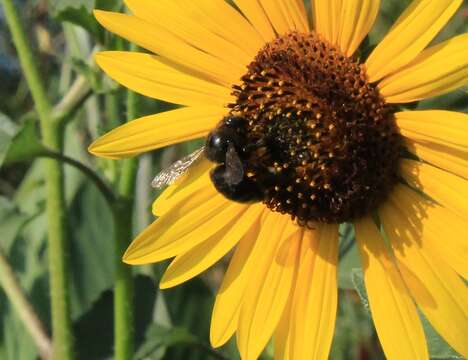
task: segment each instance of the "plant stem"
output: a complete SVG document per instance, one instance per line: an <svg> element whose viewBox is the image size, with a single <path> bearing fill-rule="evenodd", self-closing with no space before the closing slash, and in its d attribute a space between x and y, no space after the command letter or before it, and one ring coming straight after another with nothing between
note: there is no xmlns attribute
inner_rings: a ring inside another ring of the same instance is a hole
<svg viewBox="0 0 468 360"><path fill-rule="evenodd" d="M69 360L74 358L73 339L71 328L70 305L68 286L69 272L67 250L68 245L65 230L65 205L63 166L55 160L48 159L43 161L45 166L45 178L47 190L48 250L50 278L52 322L52 330L54 343L53 352L53 359ZM1 0L3 5L4 13L30 90L39 116L42 136L44 145L55 151L61 152L63 140L62 135L62 128L51 121L52 108L41 80L37 66L38 62L34 57L23 27L20 21L12 0Z"/></svg>
<svg viewBox="0 0 468 360"><path fill-rule="evenodd" d="M132 278L132 271L130 267L122 262L122 256L132 236L132 211L129 210L133 205L132 201L122 200L114 207L115 241L114 266L115 270L114 301L114 345L115 351L114 358L117 360L129 360L133 358L134 350L134 286Z"/></svg>
<svg viewBox="0 0 468 360"><path fill-rule="evenodd" d="M119 107L119 92L118 91L114 92L105 94L104 99L105 112L106 122L106 128L114 128L120 125L119 118L120 114ZM119 176L118 162L112 160L104 159L107 163L109 171L108 174L110 181L115 185Z"/></svg>
<svg viewBox="0 0 468 360"><path fill-rule="evenodd" d="M117 184L117 188L121 201L114 214L116 229L116 239L115 268L116 278L114 295L115 347L115 359L120 360L129 360L133 358L134 352L134 287L131 267L123 263L121 259L133 236L132 230L133 204L138 163L137 158L123 159L119 180ZM129 90L126 98L127 120L131 120L136 117L137 111L137 95Z"/></svg>
<svg viewBox="0 0 468 360"><path fill-rule="evenodd" d="M92 93L90 86L87 80L84 76L79 76L72 85L61 101L53 108L52 114L54 121L60 124L65 122L69 119L73 117L75 113L85 102Z"/></svg>
<svg viewBox="0 0 468 360"><path fill-rule="evenodd" d="M41 358L45 360L51 359L52 351L52 343L46 332L45 327L37 315L19 284L19 282L2 249L0 249L0 282L9 300L21 319L36 345Z"/></svg>
<svg viewBox="0 0 468 360"><path fill-rule="evenodd" d="M72 166L79 170L93 182L106 200L108 204L111 208L115 205L116 199L114 194L110 187L90 168L81 162L67 156L63 154L49 151L39 156L53 158L59 160Z"/></svg>

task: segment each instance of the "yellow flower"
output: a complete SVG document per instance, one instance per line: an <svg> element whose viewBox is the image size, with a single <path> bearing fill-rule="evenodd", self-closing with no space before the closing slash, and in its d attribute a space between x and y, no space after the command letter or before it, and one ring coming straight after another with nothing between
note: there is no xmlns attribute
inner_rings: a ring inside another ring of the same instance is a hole
<svg viewBox="0 0 468 360"><path fill-rule="evenodd" d="M132 15L98 11L94 14L104 27L154 53L102 52L95 58L102 69L113 79L143 95L181 105L180 109L137 119L106 134L89 147L94 155L118 159L208 135L227 114L244 118L243 134L248 149L242 160L248 179L261 189L262 202L247 204L228 200L213 185L209 171L216 165L203 158L155 201L153 211L159 218L136 238L123 257L128 264L144 264L174 258L161 281L161 288L173 287L201 273L230 251L235 250L216 298L211 325L211 344L220 347L235 333L242 360L256 359L272 337L274 341L276 359L328 359L333 334L337 305L337 269L338 223L348 221L354 223L372 315L384 352L389 359L428 359L428 349L417 311L418 307L440 334L459 353L468 357L468 291L461 277L467 278L468 180L468 115L441 110L396 112L394 104L408 103L446 93L468 84L468 34L459 35L435 46L427 47L460 6L463 0L414 0L362 65L353 55L372 27L381 3L377 0L313 0L313 30L309 25L303 0L234 0L236 8L223 0L126 0Z"/></svg>

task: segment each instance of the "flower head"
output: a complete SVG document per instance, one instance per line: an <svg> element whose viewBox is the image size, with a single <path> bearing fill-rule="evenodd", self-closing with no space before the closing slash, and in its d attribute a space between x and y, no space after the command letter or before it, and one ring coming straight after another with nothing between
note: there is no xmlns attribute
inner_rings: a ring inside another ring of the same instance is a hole
<svg viewBox="0 0 468 360"><path fill-rule="evenodd" d="M179 1L126 0L133 15L95 11L101 25L154 53L102 52L95 58L104 71L123 85L142 94L184 106L179 109L135 120L106 134L90 146L92 154L118 159L191 139L208 137L204 158L194 164L154 202L153 211L159 218L136 238L123 257L128 264L143 264L174 258L160 283L163 288L175 286L201 273L235 248L215 302L211 328L211 345L222 346L235 332L242 359L256 359L273 336L276 359L328 359L336 316L337 298L338 224L351 221L355 227L373 319L386 356L390 359L428 359L426 342L417 311L417 306L452 348L467 357L468 291L460 276L467 277L467 245L462 236L468 225L468 115L444 110L400 111L397 106L446 93L468 84L468 37L465 33L434 46L427 47L463 2L459 0L414 0L366 60L355 54L360 44L372 27L381 2L373 0L313 1L313 28L309 24L303 0L235 0L236 8L223 0Z"/></svg>

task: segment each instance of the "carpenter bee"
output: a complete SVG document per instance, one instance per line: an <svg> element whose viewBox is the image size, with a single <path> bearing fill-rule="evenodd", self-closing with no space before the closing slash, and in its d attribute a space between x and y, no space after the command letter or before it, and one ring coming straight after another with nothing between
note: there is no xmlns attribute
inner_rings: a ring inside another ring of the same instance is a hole
<svg viewBox="0 0 468 360"><path fill-rule="evenodd" d="M236 116L225 116L209 134L207 138L204 146L185 157L177 161L161 172L156 176L152 182L153 188L162 188L163 186L172 184L176 179L185 173L190 166L203 156L214 163L219 164L210 172L210 177L216 189L227 198L234 201L244 203L248 203L261 201L264 197L263 192L257 184L247 176L243 163L248 155L249 147L246 141L247 121L245 118Z"/></svg>

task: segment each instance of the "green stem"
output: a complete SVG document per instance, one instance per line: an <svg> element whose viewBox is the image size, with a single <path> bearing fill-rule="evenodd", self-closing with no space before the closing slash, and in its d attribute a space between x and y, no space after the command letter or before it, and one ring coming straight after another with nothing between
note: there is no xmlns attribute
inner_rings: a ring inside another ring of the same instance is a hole
<svg viewBox="0 0 468 360"><path fill-rule="evenodd" d="M121 259L133 236L132 230L133 204L138 163L137 158L123 159L119 180L117 184L117 188L121 201L114 214L116 229L116 241L115 268L116 276L114 305L115 337L115 359L120 360L129 360L133 358L134 348L134 285L132 279L132 272L131 267L123 263ZM127 113L127 120L131 120L135 118L137 114L137 95L128 90L126 103Z"/></svg>
<svg viewBox="0 0 468 360"><path fill-rule="evenodd" d="M50 278L53 341L54 342L53 359L67 360L74 359L73 342L68 285L69 274L67 249L68 245L66 233L64 184L63 167L59 162L49 159L44 161L45 169L45 177L47 192L48 250ZM44 145L55 151L61 152L63 139L63 133L62 128L51 121L52 108L41 80L37 66L37 61L34 57L24 30L14 6L12 0L2 0L5 16L30 90L40 119L40 124Z"/></svg>
<svg viewBox="0 0 468 360"><path fill-rule="evenodd" d="M117 360L129 360L133 358L134 350L134 285L132 279L132 271L130 267L122 262L122 255L127 247L132 236L132 211L128 210L133 206L132 201L122 200L114 208L115 236L115 249L114 260L115 274L114 297L114 343L115 353L114 358Z"/></svg>
<svg viewBox="0 0 468 360"><path fill-rule="evenodd" d="M111 208L115 205L116 199L114 194L111 188L90 168L84 164L78 161L63 154L50 151L47 151L39 156L52 158L57 159L74 167L79 170L93 182L106 200L108 204Z"/></svg>
<svg viewBox="0 0 468 360"><path fill-rule="evenodd" d="M46 332L45 327L37 315L20 285L19 281L9 263L2 249L0 249L0 282L8 298L19 317L23 322L26 328L36 345L41 358L45 360L51 359L52 351L52 344Z"/></svg>
<svg viewBox="0 0 468 360"><path fill-rule="evenodd" d="M119 108L119 92L113 92L105 95L104 100L106 119L106 124L107 128L113 128L117 127L122 124L118 120L120 115ZM113 160L109 160L105 159L107 163L109 171L109 178L112 183L115 184L118 178L119 172L118 166L118 162Z"/></svg>

